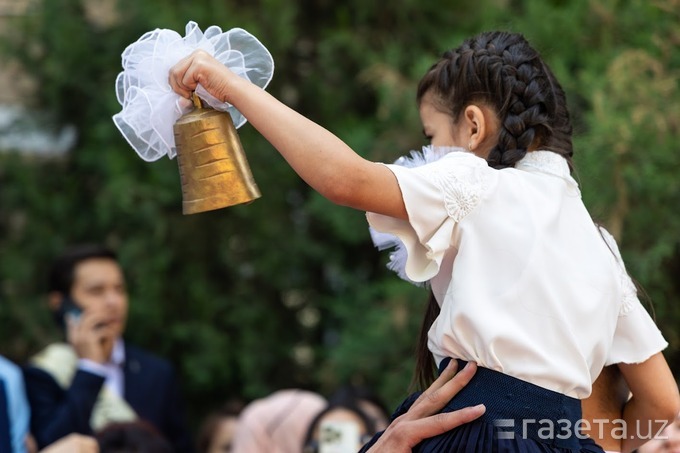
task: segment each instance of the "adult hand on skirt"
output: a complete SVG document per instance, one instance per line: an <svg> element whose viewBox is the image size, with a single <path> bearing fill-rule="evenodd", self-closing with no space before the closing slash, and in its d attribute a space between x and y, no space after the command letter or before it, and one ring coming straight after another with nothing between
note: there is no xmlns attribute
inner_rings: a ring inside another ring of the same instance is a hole
<svg viewBox="0 0 680 453"><path fill-rule="evenodd" d="M420 396L407 412L396 419L391 423L376 443L369 449L367 453L410 453L413 447L425 439L441 434L478 418L485 412L484 404L465 408L449 413L438 413L469 381L476 372L476 364L470 362L457 374L457 361L451 360L447 367L435 381Z"/></svg>

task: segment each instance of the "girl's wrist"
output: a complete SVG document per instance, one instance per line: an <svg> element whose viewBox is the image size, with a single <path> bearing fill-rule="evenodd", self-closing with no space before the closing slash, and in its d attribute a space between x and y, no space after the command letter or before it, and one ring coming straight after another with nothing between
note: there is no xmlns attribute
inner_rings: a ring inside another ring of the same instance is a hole
<svg viewBox="0 0 680 453"><path fill-rule="evenodd" d="M233 75L225 82L224 101L234 106L245 115L241 108L244 107L244 103L251 101L256 96L258 91L263 91L261 88L248 80L239 76L231 74Z"/></svg>
<svg viewBox="0 0 680 453"><path fill-rule="evenodd" d="M238 99L240 95L246 88L245 84L249 83L247 80L232 73L225 79L224 91L222 97L222 101L234 105L238 104Z"/></svg>

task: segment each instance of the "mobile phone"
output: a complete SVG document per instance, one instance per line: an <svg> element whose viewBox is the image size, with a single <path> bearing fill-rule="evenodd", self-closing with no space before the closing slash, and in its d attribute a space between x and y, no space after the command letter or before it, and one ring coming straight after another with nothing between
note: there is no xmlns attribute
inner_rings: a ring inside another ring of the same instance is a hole
<svg viewBox="0 0 680 453"><path fill-rule="evenodd" d="M355 453L361 448L360 441L359 427L356 422L348 421L326 421L321 423L319 430L319 453Z"/></svg>
<svg viewBox="0 0 680 453"><path fill-rule="evenodd" d="M62 318L65 325L67 319L69 318L76 322L79 320L82 314L82 310L75 302L70 295L67 295L63 298L60 310Z"/></svg>

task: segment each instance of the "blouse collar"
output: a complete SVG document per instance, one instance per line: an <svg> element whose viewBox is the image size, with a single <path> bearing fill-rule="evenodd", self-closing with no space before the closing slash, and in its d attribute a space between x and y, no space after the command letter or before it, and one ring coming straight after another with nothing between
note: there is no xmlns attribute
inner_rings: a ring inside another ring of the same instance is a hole
<svg viewBox="0 0 680 453"><path fill-rule="evenodd" d="M530 171L537 171L549 174L575 182L572 177L567 161L563 156L551 151L537 150L535 151L527 152L521 160L514 165L516 169Z"/></svg>
<svg viewBox="0 0 680 453"><path fill-rule="evenodd" d="M578 184L572 177L568 162L564 157L552 151L541 150L527 152L523 158L514 165L515 169L527 171L536 171L559 177L567 181L571 185L578 189ZM470 151L459 147L451 147L433 146L430 145L422 147L422 152L413 151L408 155L399 158L393 163L407 167L415 167L438 160L438 159L452 155L456 152L463 152L474 154Z"/></svg>
<svg viewBox="0 0 680 453"><path fill-rule="evenodd" d="M519 170L530 171L535 171L559 177L566 181L576 195L580 196L580 192L577 181L571 175L570 169L567 160L562 156L552 151L540 150L527 152L523 158L515 164L515 168Z"/></svg>

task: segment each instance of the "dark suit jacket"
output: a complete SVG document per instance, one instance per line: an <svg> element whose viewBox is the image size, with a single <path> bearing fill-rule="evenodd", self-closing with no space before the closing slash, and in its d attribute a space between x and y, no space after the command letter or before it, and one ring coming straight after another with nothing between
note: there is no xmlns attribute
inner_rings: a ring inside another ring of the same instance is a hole
<svg viewBox="0 0 680 453"><path fill-rule="evenodd" d="M184 408L174 371L170 363L141 349L125 343L124 384L124 398L140 417L155 426L173 445L176 453L193 452L193 443L185 422ZM31 430L41 448L71 433L93 434L89 422L97 396L105 380L103 377L81 370L77 371L69 389L64 389L55 381L51 375L41 369L29 365L24 368L27 395L31 409Z"/></svg>

